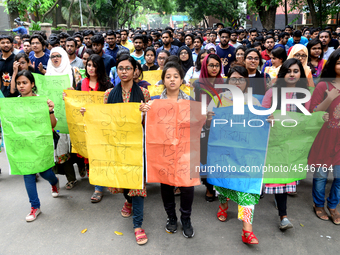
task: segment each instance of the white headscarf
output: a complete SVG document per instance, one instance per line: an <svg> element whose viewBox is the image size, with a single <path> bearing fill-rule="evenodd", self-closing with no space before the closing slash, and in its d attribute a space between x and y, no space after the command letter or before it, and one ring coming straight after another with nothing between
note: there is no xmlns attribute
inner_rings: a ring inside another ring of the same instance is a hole
<svg viewBox="0 0 340 255"><path fill-rule="evenodd" d="M54 47L50 52L50 57L53 53L57 53L61 55L62 56L61 61L61 65L60 63L59 67L54 67L50 58L48 61L47 68L45 76L46 75L63 75L68 74L70 79L70 87L72 87L73 83L73 77L72 68L70 64L68 55L65 50L61 47Z"/></svg>

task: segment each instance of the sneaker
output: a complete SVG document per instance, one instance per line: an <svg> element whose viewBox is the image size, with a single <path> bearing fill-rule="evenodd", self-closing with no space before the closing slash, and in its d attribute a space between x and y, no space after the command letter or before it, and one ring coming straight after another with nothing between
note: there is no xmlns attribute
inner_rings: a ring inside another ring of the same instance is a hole
<svg viewBox="0 0 340 255"><path fill-rule="evenodd" d="M31 212L26 216L26 220L27 222L31 222L35 220L36 218L41 212L40 208L36 208L36 209L32 207L31 210Z"/></svg>
<svg viewBox="0 0 340 255"><path fill-rule="evenodd" d="M281 222L279 227L281 230L285 230L288 229L293 228L293 224L290 222L288 218L283 218Z"/></svg>
<svg viewBox="0 0 340 255"><path fill-rule="evenodd" d="M177 217L169 217L171 218L167 218L167 223L165 228L166 232L170 234L175 233L176 233L177 229Z"/></svg>
<svg viewBox="0 0 340 255"><path fill-rule="evenodd" d="M52 191L51 189L52 195L54 198L55 198L59 196L59 192L60 188L59 185L59 180L57 177L58 181L56 185L52 185Z"/></svg>
<svg viewBox="0 0 340 255"><path fill-rule="evenodd" d="M184 219L181 218L181 222L183 230L183 233L184 237L188 238L192 238L194 236L194 232L193 227L192 227L190 218Z"/></svg>

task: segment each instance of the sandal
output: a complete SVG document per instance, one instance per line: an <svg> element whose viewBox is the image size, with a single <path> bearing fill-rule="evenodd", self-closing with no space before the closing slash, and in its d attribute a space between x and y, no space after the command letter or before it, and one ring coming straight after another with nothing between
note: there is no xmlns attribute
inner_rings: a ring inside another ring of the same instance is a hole
<svg viewBox="0 0 340 255"><path fill-rule="evenodd" d="M91 202L93 203L97 203L101 201L103 196L103 193L99 192L94 192L91 198Z"/></svg>
<svg viewBox="0 0 340 255"><path fill-rule="evenodd" d="M319 219L327 221L328 220L329 220L328 214L326 212L324 208L325 207L316 207L314 203L313 207L315 214ZM323 217L325 218L322 218Z"/></svg>
<svg viewBox="0 0 340 255"><path fill-rule="evenodd" d="M217 214L218 219L222 222L225 222L227 219L227 215L226 211L228 210L228 206L226 209L222 209L221 205L219 205L219 208L220 210ZM224 220L220 219L221 216L224 216L225 218Z"/></svg>
<svg viewBox="0 0 340 255"><path fill-rule="evenodd" d="M75 185L77 182L77 180L73 181L70 181L66 183L65 187L67 190L71 190Z"/></svg>
<svg viewBox="0 0 340 255"><path fill-rule="evenodd" d="M126 201L123 206L123 207L121 211L121 215L126 218L131 216L132 212L132 203L129 203Z"/></svg>
<svg viewBox="0 0 340 255"><path fill-rule="evenodd" d="M335 209L331 209L327 206L328 211L330 212L331 220L335 225L339 225L340 223L340 213Z"/></svg>
<svg viewBox="0 0 340 255"><path fill-rule="evenodd" d="M144 229L140 229L140 230L135 231L135 235L137 244L139 245L143 245L143 244L147 243L148 239Z"/></svg>
<svg viewBox="0 0 340 255"><path fill-rule="evenodd" d="M242 241L247 244L258 244L259 241L258 240L256 237L253 232L247 231L243 229L242 230ZM257 243L253 243L252 241L253 239L257 240ZM246 233L247 234L249 233L248 237L246 237Z"/></svg>

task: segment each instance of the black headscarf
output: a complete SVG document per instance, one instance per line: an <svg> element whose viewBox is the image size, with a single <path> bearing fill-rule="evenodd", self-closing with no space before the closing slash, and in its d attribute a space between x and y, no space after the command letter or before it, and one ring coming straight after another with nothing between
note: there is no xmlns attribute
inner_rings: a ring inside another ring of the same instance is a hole
<svg viewBox="0 0 340 255"><path fill-rule="evenodd" d="M193 62L192 52L190 48L189 47L185 45L186 46L181 46L178 51L178 56L180 59L180 54L182 50L186 50L187 51L189 55L189 59L186 61L182 61L180 60L182 66L182 70L183 68L185 75L187 71L194 65Z"/></svg>
<svg viewBox="0 0 340 255"><path fill-rule="evenodd" d="M109 95L107 103L123 103L122 88L121 83L120 83L112 89ZM131 91L130 98L129 102L136 102L140 103L142 100L145 104L145 99L143 93L141 89L137 84L138 83L133 82L133 85Z"/></svg>

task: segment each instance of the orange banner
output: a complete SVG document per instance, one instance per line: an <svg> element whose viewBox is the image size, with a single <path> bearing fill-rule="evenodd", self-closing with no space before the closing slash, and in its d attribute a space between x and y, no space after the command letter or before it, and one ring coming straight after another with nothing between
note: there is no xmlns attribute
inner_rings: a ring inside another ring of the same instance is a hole
<svg viewBox="0 0 340 255"><path fill-rule="evenodd" d="M201 103L188 100L182 100L176 101L168 99L159 99L153 101L151 108L147 113L146 126L146 145L147 177L147 182L154 182L166 184L173 186L186 187L191 186L200 185L200 179L199 172L196 172L196 166L200 166L200 135L202 127L205 121L206 117L201 115Z"/></svg>

